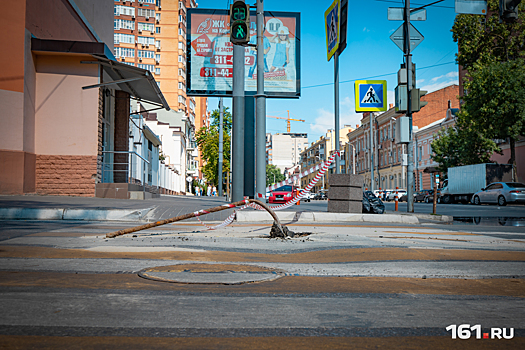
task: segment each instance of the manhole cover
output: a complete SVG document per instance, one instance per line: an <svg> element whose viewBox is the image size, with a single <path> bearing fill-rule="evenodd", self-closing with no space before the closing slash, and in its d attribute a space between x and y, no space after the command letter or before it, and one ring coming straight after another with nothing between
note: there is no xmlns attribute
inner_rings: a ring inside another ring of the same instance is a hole
<svg viewBox="0 0 525 350"><path fill-rule="evenodd" d="M139 272L139 276L148 279L164 282L195 284L238 284L268 281L274 280L284 275L283 271L257 266L226 264L183 264L179 265L175 265L154 267L145 269Z"/></svg>

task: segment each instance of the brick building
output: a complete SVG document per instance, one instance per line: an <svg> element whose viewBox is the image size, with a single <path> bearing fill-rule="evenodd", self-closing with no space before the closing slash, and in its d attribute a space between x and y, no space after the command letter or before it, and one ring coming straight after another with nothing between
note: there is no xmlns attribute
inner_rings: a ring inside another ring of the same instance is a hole
<svg viewBox="0 0 525 350"><path fill-rule="evenodd" d="M407 146L395 143L395 120L405 114L396 112L391 104L389 110L379 115L364 113L359 127L347 134L348 142L345 154L348 171L351 172L355 156L355 173L363 175L365 188L372 189L395 189L395 187L406 189L407 185L406 162ZM459 108L458 93L458 85L451 85L427 94L421 100L429 103L418 112L414 112L412 117L414 134L420 129L444 118L450 104L451 108ZM374 182L372 185L372 163L374 170Z"/></svg>

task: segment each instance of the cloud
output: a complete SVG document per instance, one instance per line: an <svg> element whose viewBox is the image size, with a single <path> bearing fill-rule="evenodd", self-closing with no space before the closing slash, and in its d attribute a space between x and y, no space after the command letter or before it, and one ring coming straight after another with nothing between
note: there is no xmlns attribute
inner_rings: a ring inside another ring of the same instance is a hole
<svg viewBox="0 0 525 350"><path fill-rule="evenodd" d="M420 89L425 90L429 92L433 92L453 84L459 84L459 75L457 71L453 71L446 74L430 79L429 84L420 87Z"/></svg>
<svg viewBox="0 0 525 350"><path fill-rule="evenodd" d="M363 29L363 32L370 32L370 29L367 29L365 26Z"/></svg>
<svg viewBox="0 0 525 350"><path fill-rule="evenodd" d="M444 78L448 79L453 78L458 78L459 76L459 75L458 71L454 71L447 73L447 74L432 78L431 81L432 82L434 82L440 79Z"/></svg>

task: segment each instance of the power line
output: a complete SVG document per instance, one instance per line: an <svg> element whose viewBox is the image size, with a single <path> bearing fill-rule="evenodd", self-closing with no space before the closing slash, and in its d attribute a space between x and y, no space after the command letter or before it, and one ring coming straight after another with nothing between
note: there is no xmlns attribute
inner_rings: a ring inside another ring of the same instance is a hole
<svg viewBox="0 0 525 350"><path fill-rule="evenodd" d="M373 1L379 2L394 3L399 4L399 1L387 0L375 0ZM439 5L432 5L432 7L438 7L443 8L454 9L455 7ZM427 4L415 3L411 3L411 5L419 5L423 6Z"/></svg>
<svg viewBox="0 0 525 350"><path fill-rule="evenodd" d="M351 82L355 82L357 80L366 80L374 78L382 77L397 74L397 72L392 72L394 73L389 73L373 76L368 77L349 80L343 81L340 82L340 84ZM423 67L417 69L415 70L419 70L431 68L448 64L455 63L455 61L451 61L449 62ZM310 86L302 87L302 89L312 88L316 87L329 86L334 84L332 83L325 83L327 84L322 84Z"/></svg>

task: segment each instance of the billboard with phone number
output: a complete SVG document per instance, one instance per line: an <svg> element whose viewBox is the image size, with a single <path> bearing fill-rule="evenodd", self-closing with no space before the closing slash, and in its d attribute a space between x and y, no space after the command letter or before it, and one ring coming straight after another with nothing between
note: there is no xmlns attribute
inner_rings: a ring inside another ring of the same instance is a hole
<svg viewBox="0 0 525 350"><path fill-rule="evenodd" d="M188 9L187 58L187 96L222 96L227 97L232 95L233 65L233 45L230 41L229 14L227 10L196 9ZM265 91L267 97L300 98L300 13L267 11L265 15L265 28L263 40L264 51ZM255 95L257 88L257 66L256 47L248 46L245 48L245 90L247 95ZM256 12L250 12L250 44L256 44Z"/></svg>

